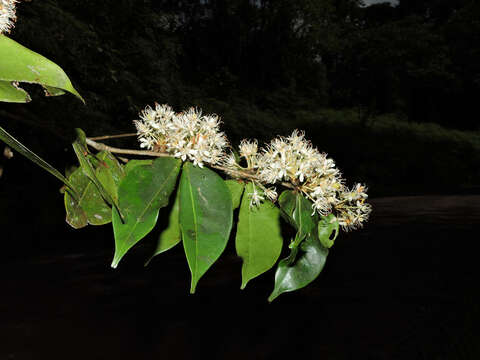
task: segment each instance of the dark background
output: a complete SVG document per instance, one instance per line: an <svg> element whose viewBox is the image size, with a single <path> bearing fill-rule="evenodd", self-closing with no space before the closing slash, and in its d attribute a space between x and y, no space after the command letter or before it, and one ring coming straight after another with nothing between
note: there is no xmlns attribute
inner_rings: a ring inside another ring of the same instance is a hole
<svg viewBox="0 0 480 360"><path fill-rule="evenodd" d="M365 7L355 0L245 1L141 1L137 0L75 1L34 0L18 4L18 22L10 37L60 64L87 102L86 106L70 95L45 99L39 87L26 85L34 100L28 104L0 104L0 125L61 170L76 164L71 144L76 126L93 136L135 131L131 122L147 104L168 103L178 111L193 105L222 116L224 130L234 144L247 137L267 141L277 134L287 135L295 128L303 129L317 147L334 158L350 184L357 181L368 183L374 215L365 229L340 236L319 279L301 291L280 296L272 305L265 302L274 282L272 271L251 282L245 291L239 291L241 262L235 255L232 241L221 259L200 282L197 295L188 295L189 272L180 247L155 259L147 269L142 265L155 243L155 233L133 249L116 271L109 268L114 247L110 225L74 230L64 223L63 200L57 180L17 154L11 159L0 158L0 223L2 290L0 305L0 359L75 359L219 358L275 359L282 355L340 359L478 359L478 278L476 268L476 228L480 215L480 140L477 105L480 83L480 2L464 0L402 0L395 7L385 3ZM110 143L132 148L137 146L134 139Z"/></svg>

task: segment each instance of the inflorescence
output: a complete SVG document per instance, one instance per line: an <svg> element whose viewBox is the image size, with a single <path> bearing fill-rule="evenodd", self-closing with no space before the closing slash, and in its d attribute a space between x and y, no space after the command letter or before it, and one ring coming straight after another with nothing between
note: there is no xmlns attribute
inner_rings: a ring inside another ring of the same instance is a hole
<svg viewBox="0 0 480 360"><path fill-rule="evenodd" d="M183 160L188 160L202 168L204 163L213 165L219 162L224 156L224 149L228 144L225 134L219 131L219 118L215 115L202 115L201 111L193 108L181 113L176 113L167 105L162 105L156 104L154 109L148 106L141 113L140 120L134 121L140 141L140 147L155 151L167 153Z"/></svg>
<svg viewBox="0 0 480 360"><path fill-rule="evenodd" d="M15 8L17 0L0 0L0 34L9 33L14 26L16 19L16 8Z"/></svg>
<svg viewBox="0 0 480 360"><path fill-rule="evenodd" d="M201 167L206 164L220 168L233 178L252 181L260 188L255 187L253 193L249 194L252 206L258 205L267 198L274 202L278 196L275 185L283 184L302 192L312 203L312 215L316 212L323 216L334 213L343 229L348 230L359 228L366 222L371 211L371 206L365 202L368 196L364 185L357 184L351 189L345 186L345 182L335 164L325 153L321 153L306 140L304 133L296 130L288 137L277 137L263 148L259 149L257 140L242 140L239 147L240 160L232 152L226 153L228 142L224 133L219 130L220 121L217 115L202 115L201 111L193 108L181 113L175 113L169 106L156 104L154 109L148 106L141 112L140 119L134 121L140 142L140 147L174 156L184 161L188 160Z"/></svg>

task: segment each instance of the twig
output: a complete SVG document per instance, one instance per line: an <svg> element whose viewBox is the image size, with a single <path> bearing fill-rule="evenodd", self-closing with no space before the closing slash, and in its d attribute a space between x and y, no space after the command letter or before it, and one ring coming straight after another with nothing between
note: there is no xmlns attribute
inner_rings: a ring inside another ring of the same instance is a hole
<svg viewBox="0 0 480 360"><path fill-rule="evenodd" d="M89 137L88 139L96 141L100 140L104 140L117 138L130 137L138 135L135 133L126 133L124 134L110 135L94 137Z"/></svg>
<svg viewBox="0 0 480 360"><path fill-rule="evenodd" d="M163 153L151 151L138 150L130 149L123 149L109 146L102 143L99 143L89 138L86 139L87 144L96 149L100 151L109 151L109 152L122 154L139 155L157 157L169 157L170 155L166 153Z"/></svg>

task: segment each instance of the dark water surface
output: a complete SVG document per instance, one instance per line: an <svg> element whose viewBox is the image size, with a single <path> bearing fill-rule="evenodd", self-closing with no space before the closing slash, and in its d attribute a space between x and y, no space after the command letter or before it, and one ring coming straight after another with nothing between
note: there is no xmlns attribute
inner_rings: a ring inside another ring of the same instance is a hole
<svg viewBox="0 0 480 360"><path fill-rule="evenodd" d="M480 354L478 324L480 317L476 243L479 239L475 228L480 218L480 196L427 196L373 199L374 215L366 229L349 234L341 234L327 261L326 269L312 285L295 293L282 295L270 305L266 300L272 288L273 271L252 281L244 291L240 291L240 263L230 246L226 254L199 283L197 294L189 295L189 272L180 246L156 258L147 269L141 265L149 250L138 246L115 271L109 267L112 258L113 242L109 227L72 231L66 225L18 230L22 237L14 240L14 231L6 228L3 238L9 241L25 241L39 251L9 257L4 254L0 269L2 284L0 307L0 359L70 359L270 359L303 357L310 359L477 359ZM55 241L55 252L47 246L48 240ZM29 232L35 239L24 239Z"/></svg>

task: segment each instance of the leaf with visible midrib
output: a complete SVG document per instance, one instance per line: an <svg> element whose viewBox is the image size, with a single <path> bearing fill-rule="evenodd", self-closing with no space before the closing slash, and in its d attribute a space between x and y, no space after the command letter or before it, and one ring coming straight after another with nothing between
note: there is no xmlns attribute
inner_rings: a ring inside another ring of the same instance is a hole
<svg viewBox="0 0 480 360"><path fill-rule="evenodd" d="M103 225L109 223L111 220L111 210L99 191L92 181L85 175L81 168L77 168L69 177L69 180L75 188L79 195L78 201L74 200L68 190L64 193L64 199L67 216L66 217L66 222L74 228L78 229L87 225L87 223L93 225Z"/></svg>
<svg viewBox="0 0 480 360"><path fill-rule="evenodd" d="M115 203L118 203L118 186L121 180L126 175L122 166L118 161L109 151L103 151L97 154L96 158L99 162L96 167L96 175L98 180Z"/></svg>
<svg viewBox="0 0 480 360"><path fill-rule="evenodd" d="M196 167L187 161L183 168L179 186L180 194L180 214L179 219L185 253L192 276L190 293L194 293L199 280L218 258L225 249L231 229L233 213L231 195L227 186L222 178L210 169Z"/></svg>
<svg viewBox="0 0 480 360"><path fill-rule="evenodd" d="M249 194L253 193L255 185L250 182L246 187L241 203L237 228L236 241L236 246L237 254L243 259L242 270L242 282L241 289L244 289L248 282L250 280L269 270L275 263L280 255L282 247L283 241L281 234L279 218L281 212L268 200L257 206L250 206L250 198Z"/></svg>
<svg viewBox="0 0 480 360"><path fill-rule="evenodd" d="M95 160L94 156L90 155L87 148L82 143L82 137L85 134L79 128L77 130L80 136L72 145L80 165L80 168L83 172L97 188L101 195L105 200L108 203L116 207L118 206L117 202L111 197L110 193L106 190L104 186L99 180L97 176L96 170L92 164L92 161Z"/></svg>
<svg viewBox="0 0 480 360"><path fill-rule="evenodd" d="M126 252L151 231L155 225L158 217L159 209L167 205L169 197L175 186L177 177L181 166L181 161L173 158L158 158L153 161L151 165L144 165L136 167L127 173L127 174L120 183L118 190L118 196L119 208L125 218L125 223L122 223L117 210L113 206L112 219L115 241L115 253L112 265L115 268Z"/></svg>
<svg viewBox="0 0 480 360"><path fill-rule="evenodd" d="M289 265L289 259L287 258L280 261L275 276L275 283L274 290L268 299L269 303L283 293L297 290L306 286L316 279L324 267L329 250L322 245L315 233L310 233L300 246L300 254L293 265Z"/></svg>
<svg viewBox="0 0 480 360"><path fill-rule="evenodd" d="M279 199L280 206L284 211L286 215L297 230L297 234L295 240L291 245L291 251L290 255L279 262L276 272L274 289L268 300L271 302L282 293L293 291L304 287L310 283L319 275L323 268L328 254L328 249L322 245L318 237L318 231L316 227L318 222L318 214L311 215L311 202L306 199L301 193L284 192Z"/></svg>

